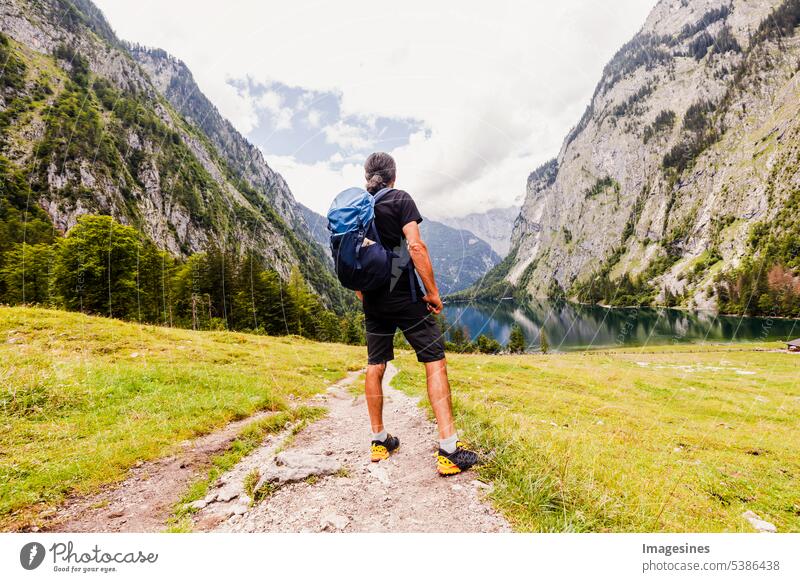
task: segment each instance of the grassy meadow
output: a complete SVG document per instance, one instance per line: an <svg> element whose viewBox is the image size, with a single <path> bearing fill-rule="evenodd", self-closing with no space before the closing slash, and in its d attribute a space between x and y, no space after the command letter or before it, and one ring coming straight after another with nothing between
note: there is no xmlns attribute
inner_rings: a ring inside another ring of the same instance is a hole
<svg viewBox="0 0 800 582"><path fill-rule="evenodd" d="M626 532L631 531L712 532L754 531L741 514L749 509L776 525L779 531L800 531L800 356L775 351L780 345L689 346L524 356L449 355L449 368L461 435L489 458L481 473L494 481L493 501L520 531ZM424 394L424 369L407 353L395 362L401 371L393 382L396 387L420 396Z"/></svg>
<svg viewBox="0 0 800 582"><path fill-rule="evenodd" d="M481 450L488 461L479 473L495 482L491 499L519 531L753 531L741 514L749 508L784 531L800 532L800 356L777 351L778 344L723 346L686 346L521 356L449 355L449 363L461 436ZM0 531L35 523L71 493L84 494L123 478L134 463L170 454L182 440L208 432L259 410L280 411L242 436L228 453L215 460L211 475L187 492L187 499L197 497L212 477L252 449L273 424L317 414L316 409L290 409L289 401L300 402L365 363L365 348L309 341L298 337L270 337L224 332L198 332L141 325L59 311L0 306ZM424 370L411 353L400 351L396 363L400 371L393 385L411 394L424 395Z"/></svg>
<svg viewBox="0 0 800 582"><path fill-rule="evenodd" d="M0 306L0 530L14 529L46 514L69 493L85 493L124 477L128 468L139 461L167 455L184 439L206 433L260 410L286 410L290 400L306 398L324 389L328 384L363 365L364 348L313 342L295 337L270 337L224 332L200 332L141 325L61 311Z"/></svg>

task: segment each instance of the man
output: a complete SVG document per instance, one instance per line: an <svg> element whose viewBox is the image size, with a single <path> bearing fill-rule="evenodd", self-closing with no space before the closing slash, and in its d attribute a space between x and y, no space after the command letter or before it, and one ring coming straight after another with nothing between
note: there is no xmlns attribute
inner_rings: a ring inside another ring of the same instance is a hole
<svg viewBox="0 0 800 582"><path fill-rule="evenodd" d="M394 359L393 340L396 329L400 329L426 369L428 396L438 425L439 439L437 470L442 475L453 475L468 469L478 461L477 455L465 447L458 439L454 424L442 333L435 317L443 308L438 291L428 250L421 238L418 224L423 220L415 204L408 192L395 189L396 167L392 157L385 153L372 153L365 163L366 190L373 195L385 188L391 189L375 203L375 225L383 245L405 259L394 269L391 282L377 290L357 293L362 302L365 316L368 357L365 391L372 431L371 460L375 462L386 459L399 447L399 439L387 433L383 423L383 402L382 383L387 361ZM425 288L424 297L416 276L408 271L415 268Z"/></svg>

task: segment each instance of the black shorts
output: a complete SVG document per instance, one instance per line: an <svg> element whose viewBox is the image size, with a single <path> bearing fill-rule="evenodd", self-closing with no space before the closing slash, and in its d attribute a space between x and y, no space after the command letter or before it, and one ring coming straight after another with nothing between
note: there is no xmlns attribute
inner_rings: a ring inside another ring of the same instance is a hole
<svg viewBox="0 0 800 582"><path fill-rule="evenodd" d="M402 331L406 339L415 351L419 362L427 363L442 360L445 356L443 335L435 316L427 310L427 304L421 300L414 302L407 300L379 302L365 298L364 310L369 364L380 364L394 359L393 341L397 327Z"/></svg>

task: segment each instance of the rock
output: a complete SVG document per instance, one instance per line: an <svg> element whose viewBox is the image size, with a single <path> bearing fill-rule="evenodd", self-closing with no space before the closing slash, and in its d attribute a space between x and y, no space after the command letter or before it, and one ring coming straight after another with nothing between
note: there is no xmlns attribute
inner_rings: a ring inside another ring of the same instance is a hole
<svg viewBox="0 0 800 582"><path fill-rule="evenodd" d="M231 509L232 515L244 515L249 509L249 504L237 503Z"/></svg>
<svg viewBox="0 0 800 582"><path fill-rule="evenodd" d="M231 484L224 487L216 494L216 500L218 501L225 502L230 501L238 497L243 493L243 489L239 486Z"/></svg>
<svg viewBox="0 0 800 582"><path fill-rule="evenodd" d="M755 529L760 532L776 533L777 529L775 525L760 518L757 514L750 510L746 510L742 515L751 525Z"/></svg>
<svg viewBox="0 0 800 582"><path fill-rule="evenodd" d="M324 476L336 473L341 467L340 461L329 456L298 451L285 451L278 454L271 463L261 473L261 478L256 486L256 491L268 483L281 484L303 480L311 476Z"/></svg>
<svg viewBox="0 0 800 582"><path fill-rule="evenodd" d="M341 531L346 528L350 521L346 516L335 514L327 514L321 521L322 531Z"/></svg>
<svg viewBox="0 0 800 582"><path fill-rule="evenodd" d="M387 486L391 484L391 481L387 472L385 468L382 467L377 464L371 464L368 468L368 472L376 479L383 484Z"/></svg>
<svg viewBox="0 0 800 582"><path fill-rule="evenodd" d="M201 510L205 508L208 504L205 499L199 499L189 504L189 507L196 510Z"/></svg>
<svg viewBox="0 0 800 582"><path fill-rule="evenodd" d="M463 486L459 484L454 484L450 486L453 491L461 491L463 490Z"/></svg>

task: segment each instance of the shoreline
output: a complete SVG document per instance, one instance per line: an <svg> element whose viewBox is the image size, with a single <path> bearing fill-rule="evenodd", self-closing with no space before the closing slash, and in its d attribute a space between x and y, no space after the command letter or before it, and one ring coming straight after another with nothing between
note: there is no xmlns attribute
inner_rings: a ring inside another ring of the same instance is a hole
<svg viewBox="0 0 800 582"><path fill-rule="evenodd" d="M520 305L536 301L556 303L565 303L576 306L589 307L597 307L609 310L631 310L646 309L655 311L662 310L672 310L686 313L709 314L718 317L734 317L765 320L774 319L800 322L800 317L793 317L781 315L752 315L722 312L711 309L694 308L682 306L644 305L639 306L633 305L617 306L599 303L590 303L568 300L556 300L544 298L535 298L527 301L517 301ZM510 301L516 301L512 296L498 299L448 299L443 302L445 306L463 304L471 305L478 304L490 305Z"/></svg>

